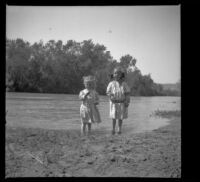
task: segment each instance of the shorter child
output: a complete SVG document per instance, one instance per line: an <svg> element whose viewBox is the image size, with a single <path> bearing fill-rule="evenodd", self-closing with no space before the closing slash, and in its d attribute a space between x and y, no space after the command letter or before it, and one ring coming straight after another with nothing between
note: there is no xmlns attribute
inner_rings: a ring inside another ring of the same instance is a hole
<svg viewBox="0 0 200 182"><path fill-rule="evenodd" d="M90 76L83 77L85 89L81 91L80 90L79 99L82 100L82 103L80 107L80 114L82 127L81 125L81 131L82 135L85 135L86 133L86 128L87 126L88 134L92 131L91 130L92 123L100 123L101 121L100 115L97 107L95 106L99 104L99 98L98 94L95 90L95 84L96 84L94 76L88 75Z"/></svg>

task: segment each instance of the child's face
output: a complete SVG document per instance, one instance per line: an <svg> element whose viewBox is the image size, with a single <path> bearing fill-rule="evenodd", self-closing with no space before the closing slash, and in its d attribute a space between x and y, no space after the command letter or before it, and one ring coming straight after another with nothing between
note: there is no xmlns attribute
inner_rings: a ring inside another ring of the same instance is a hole
<svg viewBox="0 0 200 182"><path fill-rule="evenodd" d="M85 88L90 89L94 89L95 87L95 86L94 82L86 82L84 83L85 87Z"/></svg>
<svg viewBox="0 0 200 182"><path fill-rule="evenodd" d="M120 80L122 74L121 71L115 70L114 71L113 76L116 80Z"/></svg>

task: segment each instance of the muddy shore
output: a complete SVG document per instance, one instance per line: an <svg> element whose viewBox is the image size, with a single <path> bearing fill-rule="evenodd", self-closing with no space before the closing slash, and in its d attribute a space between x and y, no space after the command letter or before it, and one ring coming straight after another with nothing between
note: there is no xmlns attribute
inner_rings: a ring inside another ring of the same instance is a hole
<svg viewBox="0 0 200 182"><path fill-rule="evenodd" d="M98 177L154 177L181 178L181 121L180 112L167 112L157 111L156 115L169 118L170 120L169 125L163 127L149 132L133 134L131 133L122 133L122 135L116 135L112 136L104 131L94 131L90 136L82 137L80 135L80 131L49 130L30 128L20 128L6 127L6 142L5 147L6 155L6 178L13 177Z"/></svg>

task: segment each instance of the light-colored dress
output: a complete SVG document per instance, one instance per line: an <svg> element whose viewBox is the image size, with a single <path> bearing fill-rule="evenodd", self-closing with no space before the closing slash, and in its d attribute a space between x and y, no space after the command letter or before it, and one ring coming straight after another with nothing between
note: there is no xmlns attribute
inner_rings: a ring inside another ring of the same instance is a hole
<svg viewBox="0 0 200 182"><path fill-rule="evenodd" d="M101 121L100 114L98 109L96 105L99 104L99 98L98 93L94 90L90 90L90 91L87 89L83 89L79 94L79 99L83 100L82 101L80 108L80 112L81 122L84 123L100 123ZM90 92L88 96L84 99L85 95L89 92Z"/></svg>
<svg viewBox="0 0 200 182"><path fill-rule="evenodd" d="M115 119L124 119L128 118L128 107L125 107L125 103L129 103L130 101L130 97L127 95L130 93L130 89L126 82L122 82L120 85L118 81L113 81L108 84L107 90L106 92L109 97L112 94L116 102L112 102L110 99L110 118Z"/></svg>

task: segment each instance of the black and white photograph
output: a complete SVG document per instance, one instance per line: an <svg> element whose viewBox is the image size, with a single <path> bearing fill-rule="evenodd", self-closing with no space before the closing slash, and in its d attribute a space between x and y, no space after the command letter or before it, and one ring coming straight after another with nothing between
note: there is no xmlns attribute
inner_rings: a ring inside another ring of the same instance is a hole
<svg viewBox="0 0 200 182"><path fill-rule="evenodd" d="M180 13L181 5L176 5L88 6L38 6L6 5L5 84L5 178L32 177L57 177L61 178L76 177L124 177L147 178L181 178L181 58L181 38Z"/></svg>

